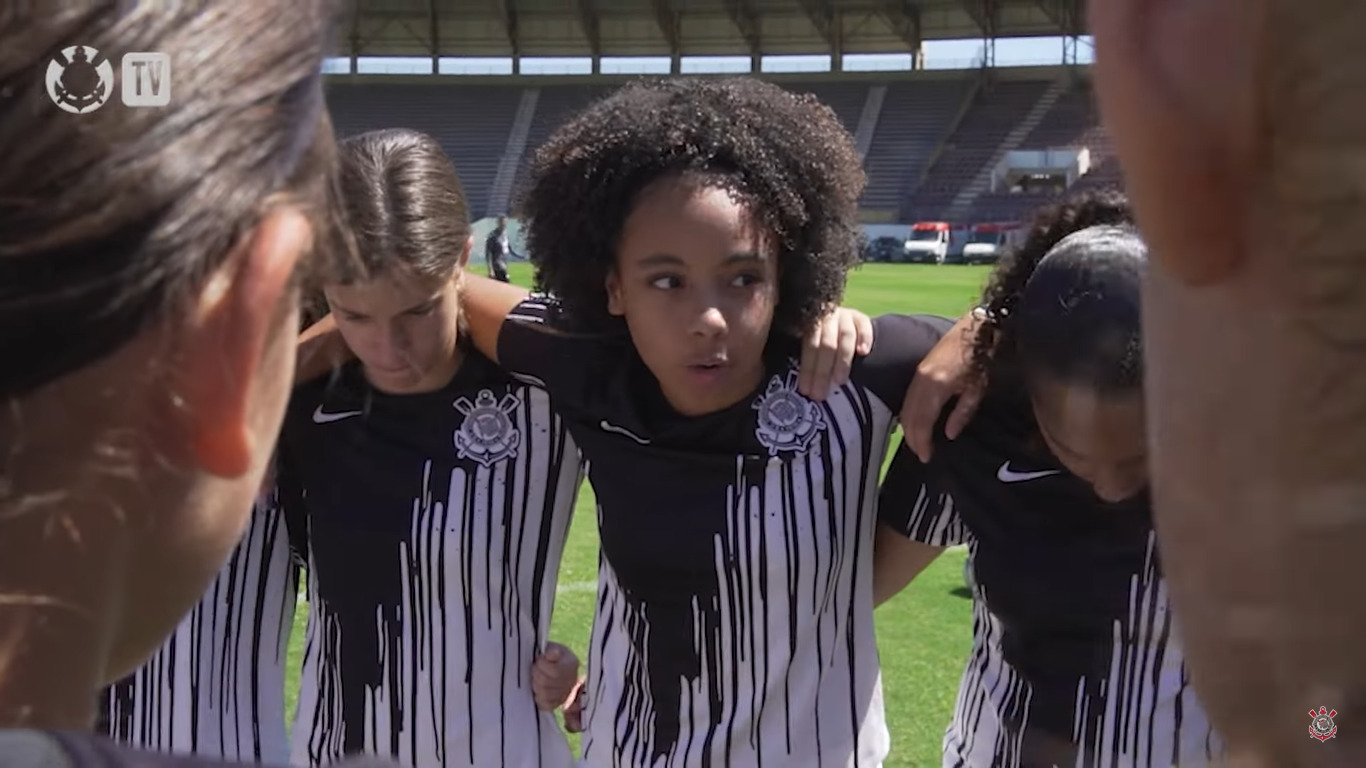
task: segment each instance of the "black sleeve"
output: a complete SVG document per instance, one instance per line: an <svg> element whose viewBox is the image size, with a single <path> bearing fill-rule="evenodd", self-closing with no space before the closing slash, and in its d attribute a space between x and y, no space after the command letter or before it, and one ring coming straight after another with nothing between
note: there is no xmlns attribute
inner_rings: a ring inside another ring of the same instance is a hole
<svg viewBox="0 0 1366 768"><path fill-rule="evenodd" d="M883 315L873 320L873 348L869 355L855 360L851 373L851 381L873 392L894 413L900 412L907 388L920 362L953 325L953 320L932 315Z"/></svg>
<svg viewBox="0 0 1366 768"><path fill-rule="evenodd" d="M965 543L968 537L967 530L955 509L953 499L949 494L936 489L931 481L928 469L904 442L899 441L897 452L886 473L879 492L878 513L880 521L911 539L932 546L945 547Z"/></svg>
<svg viewBox="0 0 1366 768"><path fill-rule="evenodd" d="M309 520L304 501L303 483L286 434L280 441L276 459L275 482L275 501L284 520L292 558L299 567L307 569L309 546Z"/></svg>
<svg viewBox="0 0 1366 768"><path fill-rule="evenodd" d="M628 358L629 340L576 330L575 324L558 302L543 296L533 295L513 309L500 328L497 344L499 365L515 377L546 390L560 409L595 410L602 405L603 383L612 378Z"/></svg>

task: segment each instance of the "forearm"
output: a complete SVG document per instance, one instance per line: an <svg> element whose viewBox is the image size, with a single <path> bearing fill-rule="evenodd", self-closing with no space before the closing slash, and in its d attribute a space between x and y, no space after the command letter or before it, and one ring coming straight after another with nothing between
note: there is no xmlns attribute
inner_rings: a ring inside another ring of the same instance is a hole
<svg viewBox="0 0 1366 768"><path fill-rule="evenodd" d="M493 361L497 362L497 344L499 334L504 322L515 307L528 297L529 293L526 289L488 278L474 275L467 271L463 274L460 299L462 315L471 340L479 351Z"/></svg>
<svg viewBox="0 0 1366 768"><path fill-rule="evenodd" d="M338 330L333 316L328 314L304 331L299 338L296 356L295 385L304 383L329 372L354 356Z"/></svg>
<svg viewBox="0 0 1366 768"><path fill-rule="evenodd" d="M879 524L875 542L873 572L874 606L880 606L902 591L908 584L943 552L944 548L927 545L913 540L885 525Z"/></svg>

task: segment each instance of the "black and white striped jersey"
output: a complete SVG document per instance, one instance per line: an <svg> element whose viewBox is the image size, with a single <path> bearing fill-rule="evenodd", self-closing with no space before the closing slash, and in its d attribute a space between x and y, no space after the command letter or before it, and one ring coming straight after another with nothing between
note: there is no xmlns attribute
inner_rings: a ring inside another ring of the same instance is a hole
<svg viewBox="0 0 1366 768"><path fill-rule="evenodd" d="M938 429L935 453L927 466L902 446L888 472L881 493L881 517L916 540L938 546L967 543L974 608L973 644L944 744L944 766L979 768L1152 768L1206 765L1224 750L1191 686L1161 571L1147 493L1119 504L1100 501L1087 483L1070 474L1038 438L1029 403L993 391L960 437L948 442Z"/></svg>
<svg viewBox="0 0 1366 768"><path fill-rule="evenodd" d="M871 565L878 477L893 423L915 366L948 323L900 316L877 320L873 353L857 363L850 383L819 405L796 392L796 340L774 338L766 353L767 374L754 395L721 413L685 418L668 408L657 383L626 340L569 333L557 305L535 297L518 306L499 332L499 360L510 371L551 391L584 453L597 500L602 553L589 663L584 761L585 766L878 766L889 750L873 624Z"/></svg>
<svg viewBox="0 0 1366 768"><path fill-rule="evenodd" d="M531 686L532 664L547 640L562 552L582 475L579 454L545 392L514 381L471 349L450 384L436 392L397 396L371 389L358 362L342 368L336 376L296 388L282 434L280 488L291 526L307 530L309 618L298 709L292 732L292 762L320 766L357 753L391 756L407 767L563 768L573 763L568 743L553 714L536 709Z"/></svg>
<svg viewBox="0 0 1366 768"><path fill-rule="evenodd" d="M117 741L144 749L224 759L285 763L288 755L285 721L284 689L287 653L297 597L297 565L293 562L284 519L273 496L258 499L243 538L200 602L190 611L160 650L136 671L107 689L100 702L101 729Z"/></svg>

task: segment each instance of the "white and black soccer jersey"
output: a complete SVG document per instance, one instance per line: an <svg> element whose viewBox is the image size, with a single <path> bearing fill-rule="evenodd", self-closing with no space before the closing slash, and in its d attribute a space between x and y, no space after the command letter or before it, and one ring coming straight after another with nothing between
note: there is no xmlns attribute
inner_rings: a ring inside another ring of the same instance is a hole
<svg viewBox="0 0 1366 768"><path fill-rule="evenodd" d="M979 768L1151 768L1206 765L1223 749L1191 687L1160 567L1147 494L1121 503L1102 503L1088 484L1069 473L1037 436L1029 403L993 390L957 440L944 440L939 429L933 457L927 466L903 446L894 459L881 491L881 517L919 542L939 546L967 543L974 605L973 644L944 744L944 766Z"/></svg>
<svg viewBox="0 0 1366 768"><path fill-rule="evenodd" d="M298 590L297 573L284 520L272 495L257 501L244 537L200 602L190 611L161 649L135 672L107 689L99 704L102 730L119 742L146 749L224 759L285 763L288 756L284 694L286 660Z"/></svg>
<svg viewBox="0 0 1366 768"><path fill-rule="evenodd" d="M410 767L563 768L573 763L568 743L553 714L537 710L531 687L532 664L547 640L562 552L582 474L579 453L544 391L516 382L471 349L450 384L436 392L395 396L370 388L357 362L333 376L295 389L282 434L280 484L291 525L307 530L309 618L298 710L292 733L292 761L299 765L321 765L357 753L387 755Z"/></svg>
<svg viewBox="0 0 1366 768"><path fill-rule="evenodd" d="M724 411L691 419L675 414L628 340L569 333L558 305L533 297L515 309L499 333L499 361L506 369L551 391L585 455L597 500L601 543L599 590L589 651L584 765L591 766L878 766L888 751L873 623L871 562L878 475L893 423L914 368L948 325L946 321L900 317L877 320L874 351L856 364L851 382L818 405L796 392L798 343L774 339L766 353L767 375L753 396Z"/></svg>

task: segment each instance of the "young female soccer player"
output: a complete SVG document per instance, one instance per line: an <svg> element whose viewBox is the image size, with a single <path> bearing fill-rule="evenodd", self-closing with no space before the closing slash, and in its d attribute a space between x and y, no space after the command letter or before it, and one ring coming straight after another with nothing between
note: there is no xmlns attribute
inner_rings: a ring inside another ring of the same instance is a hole
<svg viewBox="0 0 1366 768"><path fill-rule="evenodd" d="M322 103L320 69L331 8L327 2L222 4L210 15L194 4L0 4L0 318L0 502L0 727L0 764L65 768L205 765L197 759L129 751L89 734L100 689L147 658L200 596L242 534L282 419L292 373L297 316L296 279L304 252L347 253L328 241L327 193L335 145ZM52 96L43 74L76 59L75 45L96 69L126 51L166 52L176 72L176 97L165 108L137 110L105 104L75 76Z"/></svg>
<svg viewBox="0 0 1366 768"><path fill-rule="evenodd" d="M797 391L799 335L840 300L847 270L858 262L856 204L864 179L852 141L830 110L758 80L674 80L629 85L562 127L538 154L527 199L529 250L553 302L491 280L470 280L463 295L473 341L514 375L549 390L586 457L599 508L602 558L587 685L585 761L589 766L779 765L878 765L888 750L872 621L871 561L878 473L896 413L915 364L945 326L903 317L880 320L870 355L855 362L850 381L817 405Z"/></svg>
<svg viewBox="0 0 1366 768"><path fill-rule="evenodd" d="M306 536L309 609L308 636L292 750L296 764L319 765L359 752L392 755L408 766L489 766L562 768L573 764L568 744L552 713L566 700L578 678L578 660L567 648L547 641L563 545L582 475L579 452L544 392L513 380L467 344L461 331L458 294L469 252L470 222L456 170L433 138L409 130L385 130L353 137L341 145L341 192L366 272L363 279L327 284L324 294L343 338L359 359L294 391L281 439L279 485L291 532Z"/></svg>
<svg viewBox="0 0 1366 768"><path fill-rule="evenodd" d="M1156 547L1147 482L1139 293L1148 250L1134 229L1128 201L1117 193L1103 193L1070 202L1041 216L1025 245L996 269L986 290L975 345L968 356L953 346L958 335L949 335L933 356L965 361L986 386L977 414L954 441L939 440L927 465L903 447L888 472L879 499L884 525L877 538L878 601L893 595L950 544L967 543L975 604L974 643L944 746L944 766L1201 766L1221 756L1221 745L1197 700L1178 644Z"/></svg>

